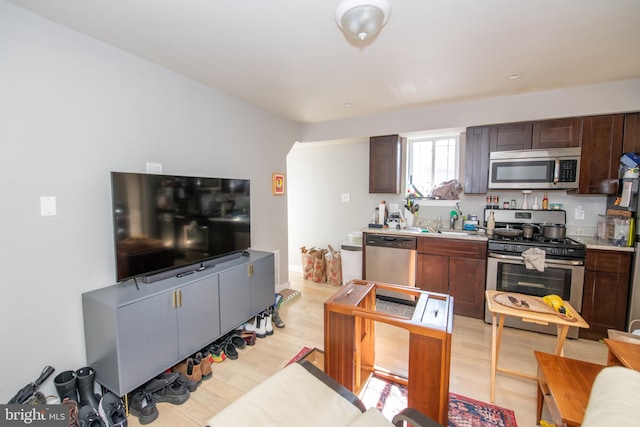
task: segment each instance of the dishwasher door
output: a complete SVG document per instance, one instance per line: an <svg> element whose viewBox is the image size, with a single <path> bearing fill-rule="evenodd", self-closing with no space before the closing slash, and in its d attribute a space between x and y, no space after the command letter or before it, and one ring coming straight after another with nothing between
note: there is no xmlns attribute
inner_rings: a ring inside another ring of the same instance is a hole
<svg viewBox="0 0 640 427"><path fill-rule="evenodd" d="M417 241L416 237L375 234L367 234L365 245L365 280L415 287L417 248ZM396 292L378 289L376 295L409 301L415 301L415 297Z"/></svg>

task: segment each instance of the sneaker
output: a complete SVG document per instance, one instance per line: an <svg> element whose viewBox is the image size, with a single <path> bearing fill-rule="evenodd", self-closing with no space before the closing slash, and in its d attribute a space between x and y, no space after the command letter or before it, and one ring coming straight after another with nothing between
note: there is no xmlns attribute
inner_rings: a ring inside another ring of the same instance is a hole
<svg viewBox="0 0 640 427"><path fill-rule="evenodd" d="M180 384L177 382L175 382L153 393L153 399L157 402L167 402L176 405L182 404L188 400L190 396L190 392L184 384Z"/></svg>
<svg viewBox="0 0 640 427"><path fill-rule="evenodd" d="M104 422L98 413L94 408L89 405L85 405L80 408L78 415L78 421L80 427L105 427Z"/></svg>
<svg viewBox="0 0 640 427"><path fill-rule="evenodd" d="M144 425L153 422L158 416L158 411L152 394L144 390L137 390L129 400L129 411L131 415L138 417L140 424Z"/></svg>
<svg viewBox="0 0 640 427"><path fill-rule="evenodd" d="M106 427L127 427L128 425L125 409L121 399L111 392L106 392L100 400L98 411Z"/></svg>

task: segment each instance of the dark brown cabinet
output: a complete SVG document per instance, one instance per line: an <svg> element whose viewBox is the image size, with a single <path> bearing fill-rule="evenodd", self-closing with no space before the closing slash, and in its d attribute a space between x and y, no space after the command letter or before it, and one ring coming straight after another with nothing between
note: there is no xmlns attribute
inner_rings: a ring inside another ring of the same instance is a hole
<svg viewBox="0 0 640 427"><path fill-rule="evenodd" d="M624 114L587 117L582 117L582 136L580 173L578 193L583 194L616 194L618 190L618 174L622 150Z"/></svg>
<svg viewBox="0 0 640 427"><path fill-rule="evenodd" d="M500 151L523 150L527 150L532 148L532 129L533 125L530 121L525 123L516 123L500 124L491 126L490 137L490 152Z"/></svg>
<svg viewBox="0 0 640 427"><path fill-rule="evenodd" d="M640 153L640 113L631 113L629 114L625 114L624 123L623 148L623 153L633 152L634 153Z"/></svg>
<svg viewBox="0 0 640 427"><path fill-rule="evenodd" d="M580 329L579 336L586 339L597 340L607 337L607 329L625 330L629 292L631 264L632 253L606 250L588 250L586 258L585 275L583 295L582 316L589 325L590 329Z"/></svg>
<svg viewBox="0 0 640 427"><path fill-rule="evenodd" d="M486 273L486 261L487 247L486 242L444 238L419 238L418 243L418 249L416 279L416 286L423 290L428 291L448 294L454 297L454 314L481 319L484 319L484 296Z"/></svg>
<svg viewBox="0 0 640 427"><path fill-rule="evenodd" d="M465 170L464 193L469 194L486 194L488 187L489 159L490 151L490 126L481 126L479 127L471 127L466 129L465 156Z"/></svg>
<svg viewBox="0 0 640 427"><path fill-rule="evenodd" d="M532 143L531 148L536 149L551 149L560 148L579 147L581 143L581 119L577 117L575 118L554 119L550 120L533 122Z"/></svg>
<svg viewBox="0 0 640 427"><path fill-rule="evenodd" d="M386 193L399 194L401 186L401 141L399 135L389 135L385 136L370 137L369 188L369 193Z"/></svg>

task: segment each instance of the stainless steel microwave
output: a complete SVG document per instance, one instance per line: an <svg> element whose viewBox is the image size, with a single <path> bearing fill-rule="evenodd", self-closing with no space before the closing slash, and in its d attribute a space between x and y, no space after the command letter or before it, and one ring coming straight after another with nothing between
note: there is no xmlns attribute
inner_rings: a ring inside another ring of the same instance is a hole
<svg viewBox="0 0 640 427"><path fill-rule="evenodd" d="M569 189L578 188L580 169L580 147L539 150L498 151L490 153L489 189Z"/></svg>

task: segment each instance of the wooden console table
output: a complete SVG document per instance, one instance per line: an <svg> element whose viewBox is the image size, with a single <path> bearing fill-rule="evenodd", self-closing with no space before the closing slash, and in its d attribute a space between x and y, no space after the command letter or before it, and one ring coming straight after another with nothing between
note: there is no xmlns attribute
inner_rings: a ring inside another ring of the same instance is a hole
<svg viewBox="0 0 640 427"><path fill-rule="evenodd" d="M409 349L408 378L394 377L396 381L406 383L408 391L408 406L417 409L443 425L447 425L450 369L451 337L453 325L453 298L447 295L427 292L399 285L354 280L348 283L324 303L324 362L325 372L356 395L375 371L375 321L406 329L409 333ZM376 311L376 289L385 289L416 296L417 304L412 318Z"/></svg>

